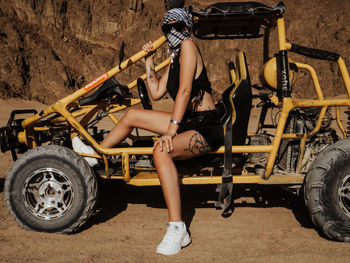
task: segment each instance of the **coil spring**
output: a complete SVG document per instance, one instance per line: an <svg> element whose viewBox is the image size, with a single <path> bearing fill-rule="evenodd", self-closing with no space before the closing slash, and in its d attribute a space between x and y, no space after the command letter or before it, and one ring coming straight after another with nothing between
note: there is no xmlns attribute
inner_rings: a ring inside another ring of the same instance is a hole
<svg viewBox="0 0 350 263"><path fill-rule="evenodd" d="M348 119L347 123L348 127L347 125L347 132L346 130L347 137L350 137L350 110L343 112L348 115Z"/></svg>

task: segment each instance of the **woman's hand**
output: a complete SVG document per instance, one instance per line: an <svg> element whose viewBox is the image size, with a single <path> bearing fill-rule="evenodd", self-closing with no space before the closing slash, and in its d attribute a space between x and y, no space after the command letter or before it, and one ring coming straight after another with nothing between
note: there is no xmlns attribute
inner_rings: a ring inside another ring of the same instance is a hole
<svg viewBox="0 0 350 263"><path fill-rule="evenodd" d="M174 150L173 139L174 138L176 134L173 135L169 133L166 133L157 140L154 144L153 150L154 149L155 149L158 144L159 146L161 151L165 150L169 153L173 151Z"/></svg>
<svg viewBox="0 0 350 263"><path fill-rule="evenodd" d="M151 51L153 50L153 43L150 41L147 42L147 43L142 46L142 48L145 52L149 53L148 56L145 57L145 61L146 63L151 62L153 62L153 58L155 54L155 51Z"/></svg>

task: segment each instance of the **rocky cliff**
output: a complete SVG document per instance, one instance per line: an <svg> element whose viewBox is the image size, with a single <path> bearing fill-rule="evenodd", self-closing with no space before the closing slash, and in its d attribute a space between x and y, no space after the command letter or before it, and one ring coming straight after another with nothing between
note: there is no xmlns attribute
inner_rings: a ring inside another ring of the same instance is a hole
<svg viewBox="0 0 350 263"><path fill-rule="evenodd" d="M126 58L139 51L143 43L148 40L154 41L161 36L160 24L165 11L163 0L22 0L0 1L0 93L3 98L15 97L35 100L45 103L51 103L90 82L119 63L118 53L123 40L126 44ZM289 41L303 45L332 51L340 53L350 68L350 0L344 0L284 0L287 9L285 15L287 36ZM214 89L220 94L228 85L227 63L233 59L234 51L238 49L245 50L253 83L258 82L258 73L262 65L262 39L257 40L211 41L196 40L201 49ZM337 95L345 92L336 64L294 56L294 60L310 62L316 69L323 89L327 95ZM308 96L313 91L311 80L301 71L293 92L298 96ZM121 82L127 84L144 72L143 63L138 63L117 77ZM203 8L217 1L205 0L201 1L189 0L185 4ZM160 62L168 55L164 46L156 55L156 60ZM276 34L272 33L271 50L277 50ZM260 1L267 4L274 4L275 1Z"/></svg>

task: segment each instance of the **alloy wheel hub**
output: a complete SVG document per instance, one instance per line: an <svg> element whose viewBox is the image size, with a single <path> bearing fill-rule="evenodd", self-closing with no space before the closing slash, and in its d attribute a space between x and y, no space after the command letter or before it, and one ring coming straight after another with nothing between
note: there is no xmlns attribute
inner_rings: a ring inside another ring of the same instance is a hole
<svg viewBox="0 0 350 263"><path fill-rule="evenodd" d="M72 206L74 195L71 182L65 174L58 170L53 168L43 168L33 172L27 179L24 186L22 194L27 208L34 216L47 220L57 219L63 216L70 208Z"/></svg>

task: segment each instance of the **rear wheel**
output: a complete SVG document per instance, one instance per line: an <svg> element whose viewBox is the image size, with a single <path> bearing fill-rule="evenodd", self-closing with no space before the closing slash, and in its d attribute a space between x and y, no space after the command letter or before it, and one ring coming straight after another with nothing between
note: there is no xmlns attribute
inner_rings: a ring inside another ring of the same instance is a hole
<svg viewBox="0 0 350 263"><path fill-rule="evenodd" d="M313 221L318 228L327 236L333 240L346 242L350 242L350 139L346 139L337 142L323 150L319 155L310 168L305 183L304 192L304 196L307 207Z"/></svg>
<svg viewBox="0 0 350 263"><path fill-rule="evenodd" d="M97 186L96 179L93 172L84 159L69 149L61 146L50 145L36 148L25 153L19 160L15 162L6 179L5 184L5 199L10 212L18 224L24 229L44 232L71 233L84 224L93 212L97 197Z"/></svg>

